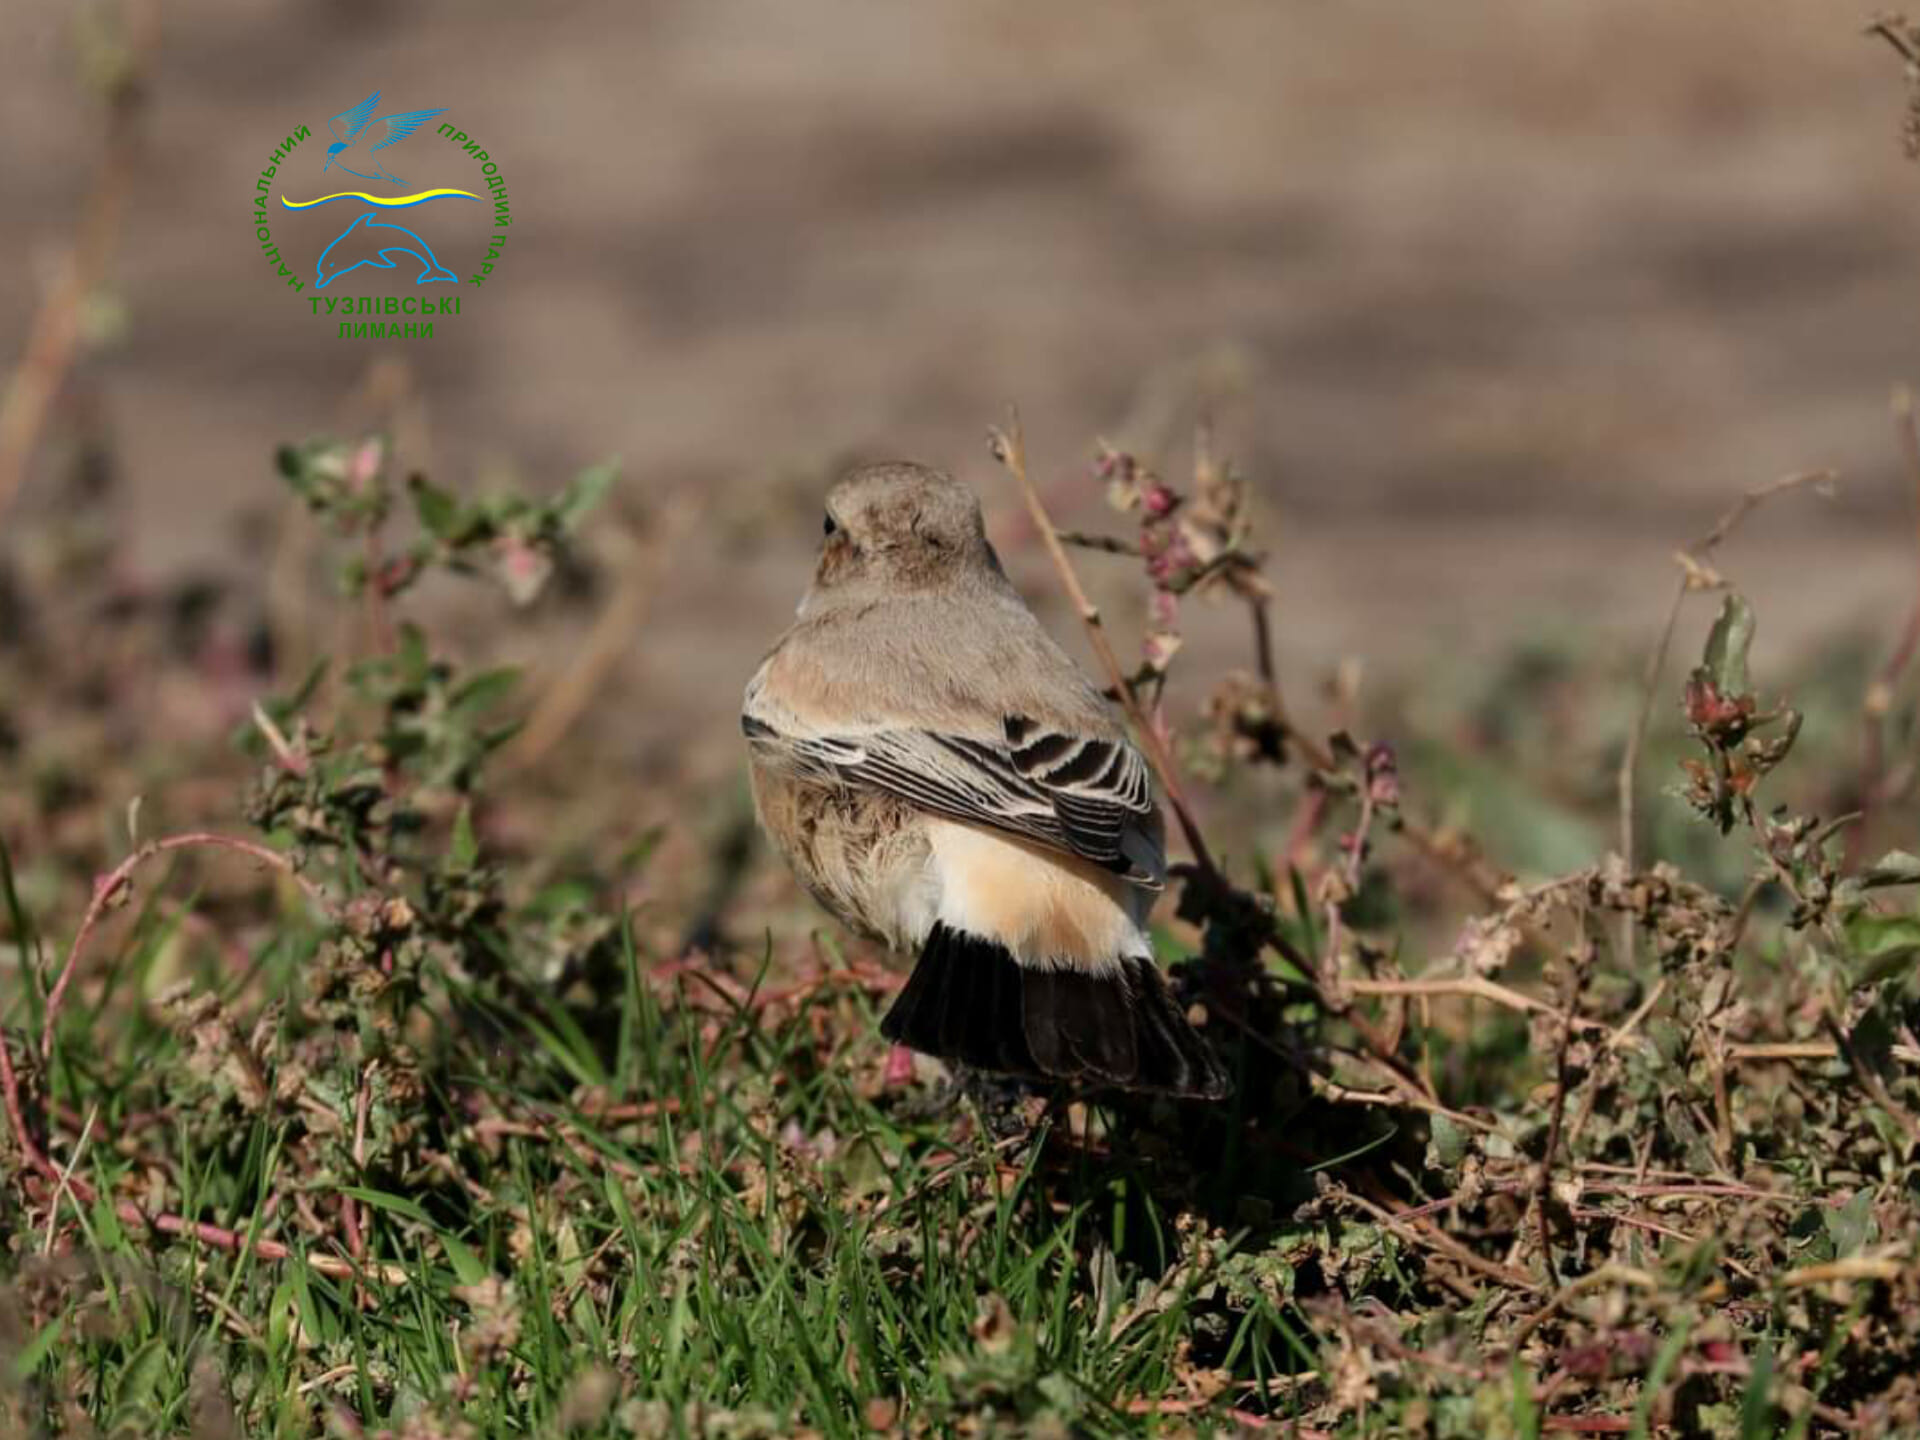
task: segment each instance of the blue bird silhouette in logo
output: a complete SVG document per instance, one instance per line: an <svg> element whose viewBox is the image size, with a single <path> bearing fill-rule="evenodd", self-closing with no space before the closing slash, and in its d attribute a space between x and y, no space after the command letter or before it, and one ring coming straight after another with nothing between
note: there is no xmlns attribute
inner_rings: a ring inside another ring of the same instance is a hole
<svg viewBox="0 0 1920 1440"><path fill-rule="evenodd" d="M316 264L316 289L324 288L334 279L362 266L391 269L399 267L399 257L409 257L423 265L417 284L439 281L458 283L458 277L438 261L428 243L410 229L378 220L374 211L367 211L355 219L321 254ZM358 246L340 247L352 237L357 237L374 248L374 253L366 256Z"/></svg>
<svg viewBox="0 0 1920 1440"><path fill-rule="evenodd" d="M347 173L363 179L386 181L397 184L405 183L383 169L384 162L375 160L375 174L370 176L349 168L337 157L352 148L369 123L381 93L376 91L361 103L329 120L328 125L336 141L328 147L323 173L336 165ZM385 137L365 151L369 156L396 144L414 133L427 119L444 112L445 107L392 113L379 118L386 128Z"/></svg>

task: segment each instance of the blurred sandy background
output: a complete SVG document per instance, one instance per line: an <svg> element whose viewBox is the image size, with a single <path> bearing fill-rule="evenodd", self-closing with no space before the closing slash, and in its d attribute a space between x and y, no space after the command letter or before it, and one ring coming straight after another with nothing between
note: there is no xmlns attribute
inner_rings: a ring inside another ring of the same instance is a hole
<svg viewBox="0 0 1920 1440"><path fill-rule="evenodd" d="M247 214L255 176L282 135L345 108L378 86L397 108L440 104L500 159L515 213L508 265L447 335L405 348L422 403L407 455L456 488L508 471L545 488L605 454L623 457L630 511L682 490L704 497L702 544L682 554L611 692L639 748L683 746L719 771L734 764L738 687L804 584L819 487L845 456L891 452L952 465L987 492L995 533L1018 539L1011 493L985 457L983 428L1017 400L1035 457L1070 524L1107 524L1085 464L1097 434L1179 465L1203 404L1267 498L1289 668L1309 677L1348 653L1386 664L1455 647L1499 645L1556 615L1645 638L1666 606L1672 546L1698 533L1740 488L1797 468L1837 466L1848 488L1834 505L1786 504L1754 522L1727 559L1760 600L1764 638L1799 643L1852 616L1905 606L1913 536L1886 407L1891 382L1918 379L1920 171L1901 157L1898 61L1859 32L1870 8L1846 4L1494 3L925 4L875 0L690 0L635 5L177 3L160 6L162 37L110 288L116 333L85 350L45 431L10 528L69 504L72 441L84 429L108 438L140 572L263 572L260 524L288 506L269 464L275 443L337 426L377 349L335 339L262 265ZM83 80L71 6L24 0L0 14L0 348L10 365L83 202L102 121ZM1016 569L1031 590L1051 584L1023 555Z"/></svg>

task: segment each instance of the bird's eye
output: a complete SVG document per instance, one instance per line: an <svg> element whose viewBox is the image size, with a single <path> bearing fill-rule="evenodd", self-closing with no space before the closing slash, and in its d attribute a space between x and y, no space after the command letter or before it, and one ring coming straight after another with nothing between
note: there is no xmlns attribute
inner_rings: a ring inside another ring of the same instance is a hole
<svg viewBox="0 0 1920 1440"><path fill-rule="evenodd" d="M838 528L836 521L830 513L824 515L823 531L825 535L830 537L835 534Z"/></svg>

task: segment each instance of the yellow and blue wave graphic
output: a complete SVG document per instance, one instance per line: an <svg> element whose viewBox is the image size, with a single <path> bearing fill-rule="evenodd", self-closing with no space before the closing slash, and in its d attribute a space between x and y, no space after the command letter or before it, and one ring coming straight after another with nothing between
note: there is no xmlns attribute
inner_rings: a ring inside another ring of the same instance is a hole
<svg viewBox="0 0 1920 1440"><path fill-rule="evenodd" d="M478 201L481 197L463 190L441 188L398 197L378 197L362 192L338 192L310 200L292 202L283 193L280 198L282 206L290 210L306 210L343 198L357 199L380 208L389 209L405 208L441 198L463 198Z"/></svg>

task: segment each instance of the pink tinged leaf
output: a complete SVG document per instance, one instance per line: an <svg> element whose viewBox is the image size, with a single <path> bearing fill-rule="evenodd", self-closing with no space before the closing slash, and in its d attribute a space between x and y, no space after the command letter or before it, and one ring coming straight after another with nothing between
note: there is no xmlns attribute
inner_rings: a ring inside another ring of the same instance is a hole
<svg viewBox="0 0 1920 1440"><path fill-rule="evenodd" d="M516 605L527 605L540 593L552 571L552 561L543 552L517 536L507 535L495 541L495 572Z"/></svg>
<svg viewBox="0 0 1920 1440"><path fill-rule="evenodd" d="M370 438L362 443L356 450L350 465L348 478L352 489L357 492L366 489L378 474L384 458L384 445L378 438Z"/></svg>

